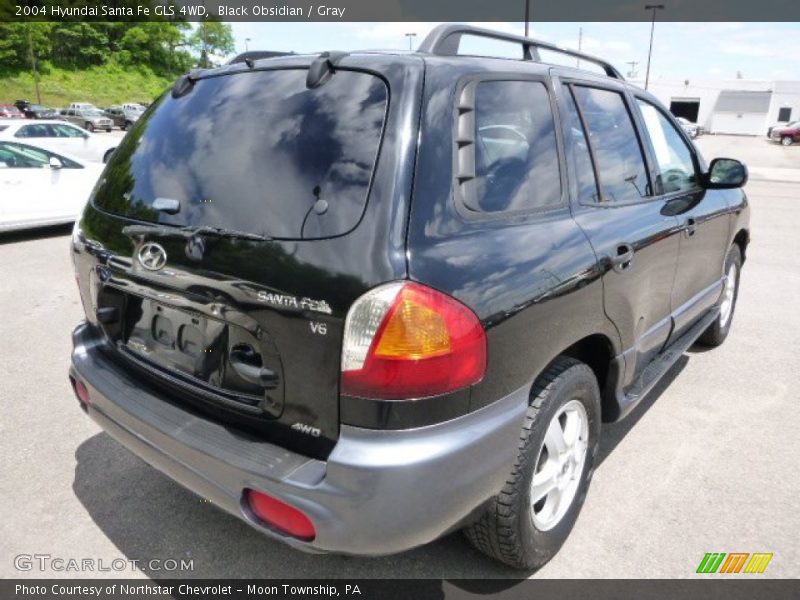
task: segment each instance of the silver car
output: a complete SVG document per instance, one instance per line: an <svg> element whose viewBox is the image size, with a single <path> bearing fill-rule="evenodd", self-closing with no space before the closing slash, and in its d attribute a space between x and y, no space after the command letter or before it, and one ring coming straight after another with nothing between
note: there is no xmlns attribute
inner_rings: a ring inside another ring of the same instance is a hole
<svg viewBox="0 0 800 600"><path fill-rule="evenodd" d="M98 109L84 108L70 108L62 112L62 118L91 132L100 129L110 132L113 127L113 121Z"/></svg>

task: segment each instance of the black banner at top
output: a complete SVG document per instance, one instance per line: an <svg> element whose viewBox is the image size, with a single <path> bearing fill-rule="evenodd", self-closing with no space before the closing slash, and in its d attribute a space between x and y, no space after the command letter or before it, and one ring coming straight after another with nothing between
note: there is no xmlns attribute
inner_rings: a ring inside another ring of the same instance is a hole
<svg viewBox="0 0 800 600"><path fill-rule="evenodd" d="M215 18L227 21L313 21L322 22L353 21L461 22L478 21L484 22L523 21L526 13L526 0L0 0L0 21L113 21L120 20L135 21L164 20L198 21L207 18ZM649 21L656 9L658 21L686 22L724 21L800 21L800 0L660 0L653 2L630 0L527 0L528 20L532 22L598 22Z"/></svg>

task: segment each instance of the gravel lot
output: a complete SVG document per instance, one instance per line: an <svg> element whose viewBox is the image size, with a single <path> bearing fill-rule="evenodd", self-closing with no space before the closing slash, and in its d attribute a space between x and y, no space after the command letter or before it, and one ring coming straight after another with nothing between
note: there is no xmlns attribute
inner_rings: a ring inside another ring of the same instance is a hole
<svg viewBox="0 0 800 600"><path fill-rule="evenodd" d="M705 552L774 552L766 576L800 577L798 442L800 423L796 392L800 379L798 298L800 289L800 147L784 148L761 139L707 136L697 142L707 155L740 157L750 163L752 177L747 189L753 207L752 246L745 266L735 324L726 345L711 352L690 351L626 421L604 428L600 463L581 517L559 555L534 577L691 577ZM142 570L95 574L104 576L147 577L170 576L145 564L152 559L194 559L194 571L172 574L199 577L498 577L515 575L478 554L457 534L402 555L373 559L305 555L266 538L170 481L114 442L78 409L67 381L71 329L83 316L68 256L68 227L0 238L0 336L3 340L0 433L2 446L0 496L5 513L0 525L0 577L79 576L71 572L16 571L12 557L21 554L47 554L51 557L139 560Z"/></svg>

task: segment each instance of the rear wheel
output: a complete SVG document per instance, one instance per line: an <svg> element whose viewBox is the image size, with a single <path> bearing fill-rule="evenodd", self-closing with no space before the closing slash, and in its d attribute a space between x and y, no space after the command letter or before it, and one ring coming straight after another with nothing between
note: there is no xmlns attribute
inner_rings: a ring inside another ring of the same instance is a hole
<svg viewBox="0 0 800 600"><path fill-rule="evenodd" d="M87 131L92 132L95 130L94 125L90 122L86 122L85 124L85 128Z"/></svg>
<svg viewBox="0 0 800 600"><path fill-rule="evenodd" d="M793 144L793 138L789 136L786 136L782 137L781 142L783 146L789 146Z"/></svg>
<svg viewBox="0 0 800 600"><path fill-rule="evenodd" d="M572 358L559 357L540 377L533 387L525 423L520 436L518 455L508 480L499 495L492 500L479 520L465 528L465 534L472 544L491 557L518 569L535 569L544 565L554 556L568 536L583 505L597 454L600 428L600 395L596 378L588 366Z"/></svg>
<svg viewBox="0 0 800 600"><path fill-rule="evenodd" d="M742 263L740 248L734 244L726 255L725 272L722 295L719 302L719 316L697 340L699 344L710 347L715 347L721 345L727 337L731 326L738 296L738 289Z"/></svg>

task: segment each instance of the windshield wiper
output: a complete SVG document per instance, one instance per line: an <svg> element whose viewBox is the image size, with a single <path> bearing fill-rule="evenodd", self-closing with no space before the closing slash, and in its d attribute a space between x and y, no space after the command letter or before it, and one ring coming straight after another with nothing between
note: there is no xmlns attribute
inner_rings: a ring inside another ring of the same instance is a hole
<svg viewBox="0 0 800 600"><path fill-rule="evenodd" d="M157 224L148 225L142 224L124 226L122 231L124 235L133 236L154 235L164 237L182 237L188 239L197 235L251 240L254 241L270 241L273 239L263 235L218 227L205 225L196 227L187 226L181 227L175 227Z"/></svg>
<svg viewBox="0 0 800 600"><path fill-rule="evenodd" d="M273 238L264 235L225 228L210 226L200 226L195 228L187 227L182 229L191 232L191 235L209 235L221 237L236 238L258 241L271 241Z"/></svg>

